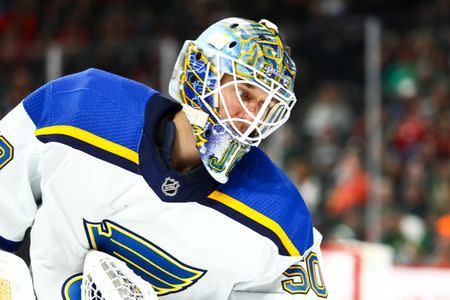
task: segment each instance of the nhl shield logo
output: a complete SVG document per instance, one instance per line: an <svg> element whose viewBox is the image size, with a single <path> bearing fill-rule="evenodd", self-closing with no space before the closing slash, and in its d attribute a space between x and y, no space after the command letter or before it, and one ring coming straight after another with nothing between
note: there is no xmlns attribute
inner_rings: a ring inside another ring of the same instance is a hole
<svg viewBox="0 0 450 300"><path fill-rule="evenodd" d="M171 197L176 195L179 187L180 187L180 185L178 181L169 177L167 177L161 187L162 192L167 196L171 196Z"/></svg>

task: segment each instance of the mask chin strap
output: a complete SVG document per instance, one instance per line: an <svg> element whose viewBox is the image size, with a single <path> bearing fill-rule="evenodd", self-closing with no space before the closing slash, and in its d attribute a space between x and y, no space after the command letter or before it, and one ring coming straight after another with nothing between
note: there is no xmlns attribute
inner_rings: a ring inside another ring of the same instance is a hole
<svg viewBox="0 0 450 300"><path fill-rule="evenodd" d="M186 115L187 118L191 125L199 126L200 128L204 129L206 125L209 116L207 113L200 110L195 109L187 104L182 103L183 111Z"/></svg>

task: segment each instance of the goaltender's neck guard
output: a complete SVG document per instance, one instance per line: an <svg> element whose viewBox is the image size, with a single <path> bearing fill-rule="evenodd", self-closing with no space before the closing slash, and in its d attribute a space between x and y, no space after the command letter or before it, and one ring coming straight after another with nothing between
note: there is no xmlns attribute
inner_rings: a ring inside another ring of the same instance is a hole
<svg viewBox="0 0 450 300"><path fill-rule="evenodd" d="M171 153L171 148L175 134L175 127L171 127L165 128L165 139L170 139L163 142L164 146L159 145L159 140L158 136L161 124L164 120L173 115L182 108L180 104L165 97L158 94L151 97L147 105L145 115L145 122L139 148L139 171L149 185L162 200L166 202L190 202L197 201L206 197L218 186L218 182L213 179L202 164L193 171L186 173L182 173L172 169L165 156L164 153Z"/></svg>

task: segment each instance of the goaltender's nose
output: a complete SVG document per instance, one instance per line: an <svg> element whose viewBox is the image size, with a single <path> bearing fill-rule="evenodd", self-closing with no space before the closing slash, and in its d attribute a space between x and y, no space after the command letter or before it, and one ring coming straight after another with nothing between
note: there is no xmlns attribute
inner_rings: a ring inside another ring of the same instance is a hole
<svg viewBox="0 0 450 300"><path fill-rule="evenodd" d="M238 124L236 124L240 132L243 133L248 129L250 125L254 120L258 112L258 109L256 101L249 101L246 107L250 114L242 107L241 107L239 112L237 116L240 119L246 120L247 122L240 121L236 122Z"/></svg>

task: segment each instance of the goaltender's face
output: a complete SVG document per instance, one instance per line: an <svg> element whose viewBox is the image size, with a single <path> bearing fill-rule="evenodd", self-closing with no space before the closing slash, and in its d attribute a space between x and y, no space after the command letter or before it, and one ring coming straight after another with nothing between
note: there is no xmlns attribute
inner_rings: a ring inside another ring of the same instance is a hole
<svg viewBox="0 0 450 300"><path fill-rule="evenodd" d="M269 94L257 86L249 83L239 83L235 84L231 83L235 78L231 75L225 73L221 80L221 86L226 85L221 91L224 102L219 100L219 114L222 120L233 119L234 123L240 132L244 133L251 124L244 121L236 121L236 119L242 119L251 122L255 121L253 116L256 116L262 107ZM276 102L272 100L265 111L261 118L262 121ZM244 105L252 115L248 114L242 106ZM225 102L229 115L228 117L224 106ZM239 101L239 96L243 102Z"/></svg>

